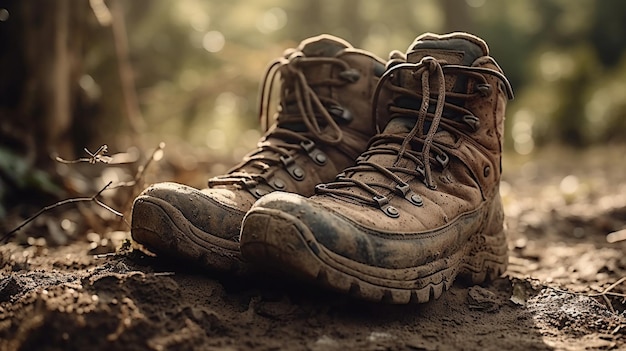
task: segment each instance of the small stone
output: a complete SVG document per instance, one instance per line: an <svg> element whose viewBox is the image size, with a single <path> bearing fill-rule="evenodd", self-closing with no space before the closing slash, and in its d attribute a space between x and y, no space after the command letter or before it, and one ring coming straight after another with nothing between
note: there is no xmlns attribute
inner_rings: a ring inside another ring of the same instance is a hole
<svg viewBox="0 0 626 351"><path fill-rule="evenodd" d="M384 340L389 340L394 339L396 338L392 335L388 333L382 332L378 332L374 331L367 337L368 341L372 342L376 342Z"/></svg>
<svg viewBox="0 0 626 351"><path fill-rule="evenodd" d="M467 300L470 309L475 310L479 310L487 312L494 312L500 309L500 304L496 295L492 292L486 289L479 286L474 286L470 288L469 287Z"/></svg>

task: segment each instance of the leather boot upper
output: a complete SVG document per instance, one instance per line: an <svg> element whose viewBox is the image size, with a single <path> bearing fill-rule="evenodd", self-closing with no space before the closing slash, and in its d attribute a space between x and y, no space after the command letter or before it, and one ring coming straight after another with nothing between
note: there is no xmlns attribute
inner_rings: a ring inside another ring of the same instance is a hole
<svg viewBox="0 0 626 351"><path fill-rule="evenodd" d="M286 194L273 194L257 202L255 208L275 209L288 213L297 213L299 219L308 226L319 244L338 255L372 266L393 268L414 267L455 252L470 236L482 230L501 231L503 218L498 189L500 179L504 113L507 100L513 96L507 80L493 58L489 56L487 45L477 37L462 32L442 36L427 34L418 37L405 54L394 53L375 95L375 115L383 131L372 139L367 151L360 155L355 166L347 168L334 182L318 185L316 195L308 199Z"/></svg>
<svg viewBox="0 0 626 351"><path fill-rule="evenodd" d="M277 190L296 193L306 196L313 195L315 185L332 180L339 171L352 164L357 156L366 149L368 141L375 133L376 125L371 115L370 103L377 83L384 70L384 62L370 53L356 49L341 39L326 34L303 41L298 48L287 50L283 56L271 64L266 73L261 90L260 119L266 125L271 124L257 145L257 149L246 155L242 162L230 170L227 174L209 179L208 188L199 191L183 185L168 183L155 184L144 191L142 195L164 199L182 213L191 225L210 235L234 241L238 239L243 216L256 200L262 196ZM278 83L280 87L276 113L270 117L272 91Z"/></svg>

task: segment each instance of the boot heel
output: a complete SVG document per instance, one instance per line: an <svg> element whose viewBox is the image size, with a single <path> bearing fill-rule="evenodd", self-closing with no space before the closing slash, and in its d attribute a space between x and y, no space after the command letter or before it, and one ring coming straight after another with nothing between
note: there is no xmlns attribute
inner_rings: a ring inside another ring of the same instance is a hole
<svg viewBox="0 0 626 351"><path fill-rule="evenodd" d="M479 284L487 280L491 280L495 279L504 273L508 265L508 247L506 237L506 229L504 225L504 216L500 196L496 195L492 207L486 220L484 229L472 237L468 246L468 252L459 273L459 278L466 280L474 284Z"/></svg>

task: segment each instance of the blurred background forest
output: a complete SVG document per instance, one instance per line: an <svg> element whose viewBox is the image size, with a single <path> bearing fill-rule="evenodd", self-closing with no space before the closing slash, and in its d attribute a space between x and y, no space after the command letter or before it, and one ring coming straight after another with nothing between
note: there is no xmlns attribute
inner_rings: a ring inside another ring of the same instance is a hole
<svg viewBox="0 0 626 351"><path fill-rule="evenodd" d="M506 151L528 156L545 145L560 144L578 148L626 141L626 1L616 0L387 0L226 0L1 0L0 9L0 222L14 213L22 218L44 203L70 196L91 196L108 181L131 181L157 144L165 141L164 157L142 181L175 180L201 187L209 176L224 172L254 146L260 134L257 117L257 90L267 63L306 37L323 33L334 34L385 59L392 49L404 50L418 34L428 31L441 33L459 30L471 32L484 38L511 82L517 97L508 105ZM83 147L93 152L105 143L116 167L86 164L68 165L54 161L55 155L67 160L88 156ZM120 200L121 211L127 211L133 193ZM62 230L72 226L64 221Z"/></svg>

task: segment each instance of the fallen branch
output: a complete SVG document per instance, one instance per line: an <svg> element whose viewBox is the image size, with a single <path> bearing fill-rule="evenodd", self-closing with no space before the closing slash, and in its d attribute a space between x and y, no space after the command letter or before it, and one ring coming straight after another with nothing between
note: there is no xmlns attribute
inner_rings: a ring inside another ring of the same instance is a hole
<svg viewBox="0 0 626 351"><path fill-rule="evenodd" d="M93 202L117 216L121 217L130 228L130 224L125 219L123 214L102 202L98 198L104 190L111 190L123 187L133 187L142 179L145 171L152 161L160 159L162 151L165 146L165 142L160 142L158 146L152 153L143 165L139 166L133 180L126 182L120 182L111 187L112 181L110 181L94 195L90 197L83 197L67 199L45 207L24 221L14 229L3 235L0 239L0 243L6 242L17 232L29 223L44 213L57 207L72 203L85 202ZM108 147L105 143L94 152L90 152L86 147L84 150L90 157L81 158L74 160L66 160L59 157L55 158L57 162L68 164L74 164L83 162L87 162L91 164L100 163L108 164L112 158L104 155L108 151Z"/></svg>
<svg viewBox="0 0 626 351"><path fill-rule="evenodd" d="M90 156L87 158L81 158L74 160L65 160L60 157L55 157L55 161L66 164L74 164L83 162L87 162L91 164L99 163L97 162L108 164L112 158L103 154L108 153L108 146L104 143L96 152L92 153L86 148L83 150Z"/></svg>
<svg viewBox="0 0 626 351"><path fill-rule="evenodd" d="M43 208L36 213L25 220L19 225L15 228L4 235L0 239L0 243L4 243L18 231L42 214L57 207L72 203L83 202L94 202L98 205L109 211L115 215L124 218L123 214L113 209L98 199L98 196L112 184L112 181L110 181L94 195L90 197L73 198L64 200L56 203L52 205L47 206Z"/></svg>

